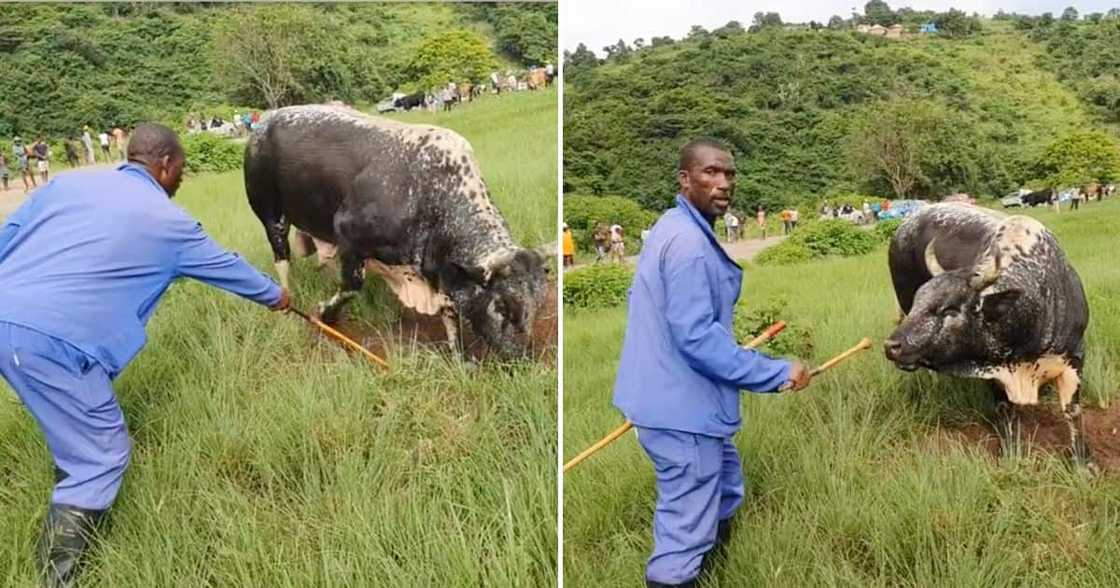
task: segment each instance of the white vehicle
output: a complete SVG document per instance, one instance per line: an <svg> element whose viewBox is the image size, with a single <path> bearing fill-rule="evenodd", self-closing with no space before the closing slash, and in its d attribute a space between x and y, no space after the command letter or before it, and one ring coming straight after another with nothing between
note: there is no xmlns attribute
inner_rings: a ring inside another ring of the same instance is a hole
<svg viewBox="0 0 1120 588"><path fill-rule="evenodd" d="M1000 200L1001 205L1005 208L1018 207L1024 206L1022 196L1020 193L1016 192L1007 195Z"/></svg>

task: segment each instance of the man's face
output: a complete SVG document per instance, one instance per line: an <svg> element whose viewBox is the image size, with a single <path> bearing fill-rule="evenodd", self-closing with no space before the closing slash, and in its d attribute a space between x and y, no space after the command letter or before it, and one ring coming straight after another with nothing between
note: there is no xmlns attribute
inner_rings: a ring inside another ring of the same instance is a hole
<svg viewBox="0 0 1120 588"><path fill-rule="evenodd" d="M678 171L678 179L682 194L710 221L726 213L731 204L734 190L736 173L733 158L729 152L713 147L701 145L693 153L693 158L687 169Z"/></svg>
<svg viewBox="0 0 1120 588"><path fill-rule="evenodd" d="M157 181L165 190L169 197L173 197L181 184L185 158L184 154L179 154L174 156L166 156L162 159L157 176Z"/></svg>

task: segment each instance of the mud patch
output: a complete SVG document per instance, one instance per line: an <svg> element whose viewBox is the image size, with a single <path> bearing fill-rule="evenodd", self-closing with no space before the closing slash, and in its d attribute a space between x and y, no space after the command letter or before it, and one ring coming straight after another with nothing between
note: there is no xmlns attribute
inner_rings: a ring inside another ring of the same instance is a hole
<svg viewBox="0 0 1120 588"><path fill-rule="evenodd" d="M343 318L334 328L365 347L378 356L385 358L390 350L406 349L415 346L433 347L443 352L450 352L442 319L438 316L424 315L402 307L400 319L388 328L377 329L363 323ZM550 280L545 298L535 318L531 334L530 353L533 359L550 365L554 363L558 336L558 290L556 281ZM461 335L467 356L478 361L486 360L490 353L488 345L465 324ZM343 345L324 333L318 334L336 345Z"/></svg>
<svg viewBox="0 0 1120 588"><path fill-rule="evenodd" d="M1069 432L1067 424L1057 405L1044 404L1036 406L1023 406L1018 408L1023 427L1023 452L1058 456L1067 456L1069 447ZM1102 470L1114 474L1120 473L1120 403L1115 403L1107 409L1082 408L1086 439L1095 460ZM1001 454L999 436L991 423L971 423L961 427L947 427L939 430L937 437L957 442L968 447L979 448L996 459Z"/></svg>

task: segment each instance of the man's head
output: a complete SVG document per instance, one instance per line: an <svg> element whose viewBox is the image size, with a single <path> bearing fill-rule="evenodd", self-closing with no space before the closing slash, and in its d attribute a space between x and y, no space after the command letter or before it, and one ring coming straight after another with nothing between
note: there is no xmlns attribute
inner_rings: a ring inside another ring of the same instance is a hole
<svg viewBox="0 0 1120 588"><path fill-rule="evenodd" d="M727 212L732 202L736 172L733 157L725 144L715 139L705 137L691 140L681 149L677 177L682 195L686 198L710 221Z"/></svg>
<svg viewBox="0 0 1120 588"><path fill-rule="evenodd" d="M136 163L144 166L164 189L170 197L174 196L181 183L183 170L185 163L185 153L175 133L165 126L153 123L142 123L135 128L128 143L127 150L129 162Z"/></svg>

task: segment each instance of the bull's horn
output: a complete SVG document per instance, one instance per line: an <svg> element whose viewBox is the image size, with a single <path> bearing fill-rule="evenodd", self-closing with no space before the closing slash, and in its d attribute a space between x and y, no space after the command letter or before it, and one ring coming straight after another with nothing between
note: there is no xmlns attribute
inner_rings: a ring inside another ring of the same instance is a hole
<svg viewBox="0 0 1120 588"><path fill-rule="evenodd" d="M994 243L987 253L977 261L970 277L969 283L972 288L976 290L982 290L993 284L998 278L1000 274L999 257L997 253L997 247Z"/></svg>
<svg viewBox="0 0 1120 588"><path fill-rule="evenodd" d="M933 277L941 274L945 271L938 261L936 257L934 245L935 239L931 239L925 250L925 262L928 270Z"/></svg>

